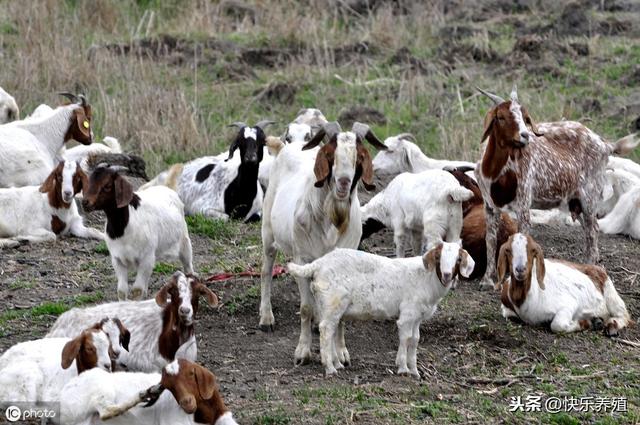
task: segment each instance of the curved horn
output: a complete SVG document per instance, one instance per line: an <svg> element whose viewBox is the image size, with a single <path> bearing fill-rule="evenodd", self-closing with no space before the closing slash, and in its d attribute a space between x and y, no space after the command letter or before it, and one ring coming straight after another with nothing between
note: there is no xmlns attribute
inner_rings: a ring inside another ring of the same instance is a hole
<svg viewBox="0 0 640 425"><path fill-rule="evenodd" d="M58 94L68 99L73 103L78 103L78 97L74 94L67 92L59 92Z"/></svg>
<svg viewBox="0 0 640 425"><path fill-rule="evenodd" d="M255 126L260 128L264 131L267 126L273 124L275 124L275 121L269 120L262 120L257 123L256 124Z"/></svg>
<svg viewBox="0 0 640 425"><path fill-rule="evenodd" d="M497 105L505 102L505 100L499 96L496 95L488 92L476 86L476 89L483 94L488 97Z"/></svg>
<svg viewBox="0 0 640 425"><path fill-rule="evenodd" d="M247 127L247 124L243 122L235 122L231 124L227 127L235 127L240 128Z"/></svg>
<svg viewBox="0 0 640 425"><path fill-rule="evenodd" d="M110 165L106 162L102 162L98 164L95 168L108 168L109 166Z"/></svg>
<svg viewBox="0 0 640 425"><path fill-rule="evenodd" d="M108 168L117 172L123 171L127 171L130 170L126 167L122 165L110 165Z"/></svg>
<svg viewBox="0 0 640 425"><path fill-rule="evenodd" d="M380 150L386 150L389 148L381 142L373 133L368 125L358 122L354 122L352 127L352 131L361 139L366 139L369 143L375 147Z"/></svg>
<svg viewBox="0 0 640 425"><path fill-rule="evenodd" d="M327 136L329 140L330 140L336 136L341 132L341 128L338 122L334 122L323 123L318 130L307 144L305 144L302 150L307 150L318 146L321 141Z"/></svg>
<svg viewBox="0 0 640 425"><path fill-rule="evenodd" d="M87 100L84 94L81 94L78 96L80 100L80 105L84 107L87 106Z"/></svg>
<svg viewBox="0 0 640 425"><path fill-rule="evenodd" d="M409 133L402 133L397 136L398 139L402 139L412 141L412 142L417 143L417 140L413 134Z"/></svg>

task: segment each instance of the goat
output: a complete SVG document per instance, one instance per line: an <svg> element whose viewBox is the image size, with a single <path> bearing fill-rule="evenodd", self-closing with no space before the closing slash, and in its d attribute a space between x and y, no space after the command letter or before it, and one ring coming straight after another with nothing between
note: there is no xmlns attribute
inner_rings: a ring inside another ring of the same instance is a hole
<svg viewBox="0 0 640 425"><path fill-rule="evenodd" d="M520 232L528 233L530 226L529 207L548 209L566 203L573 215L580 215L586 238L587 262L592 263L598 260L598 226L595 213L595 207L601 195L605 178L605 170L609 155L630 152L637 144L631 136L621 139L614 145L607 143L599 136L578 122L566 121L536 125L527 111L518 101L517 91L514 85L509 101L483 91L496 104L485 117L482 141L488 139L480 163L475 172L485 203L487 226L487 269L481 284L490 285L495 272L496 237L499 213L502 208L508 206L515 210Z"/></svg>
<svg viewBox="0 0 640 425"><path fill-rule="evenodd" d="M420 173L403 173L394 178L388 186L361 208L363 225L363 238L368 237L372 230L385 226L393 228L396 251L396 257L405 257L405 237L407 233L412 239L413 255L421 255L423 244L428 248L440 241L459 242L463 219L461 203L468 200L473 196L473 192L463 188L451 174L442 170L428 170Z"/></svg>
<svg viewBox="0 0 640 425"><path fill-rule="evenodd" d="M417 347L420 339L420 324L433 316L439 302L448 292L457 276L469 277L474 267L474 260L456 243L440 242L424 255L410 258L393 259L349 249L336 249L309 264L303 265L288 263L289 272L297 278L312 279L311 286L319 319L321 358L327 375L334 374L351 360L344 344L344 320L384 320L397 319L399 334L399 346L396 358L397 373L420 377L416 364Z"/></svg>
<svg viewBox="0 0 640 425"><path fill-rule="evenodd" d="M612 211L602 219L598 220L599 227L602 232L608 234L625 234L635 239L640 239L640 184L622 195Z"/></svg>
<svg viewBox="0 0 640 425"><path fill-rule="evenodd" d="M0 124L8 123L19 119L19 109L17 104L13 96L8 93L0 86Z"/></svg>
<svg viewBox="0 0 640 425"><path fill-rule="evenodd" d="M16 188L0 189L0 248L15 247L23 241L34 243L56 240L56 236L69 234L84 238L104 239L104 234L98 230L85 226L74 201L74 195L87 187L87 176L76 162L60 162L49 175L41 186L31 186Z"/></svg>
<svg viewBox="0 0 640 425"><path fill-rule="evenodd" d="M640 164L637 163L630 159L617 157L613 156L609 156L607 168L610 168L614 170L623 170L634 175L640 179Z"/></svg>
<svg viewBox="0 0 640 425"><path fill-rule="evenodd" d="M45 401L51 402L59 400L60 391L64 384L74 377L92 368L99 368L110 372L112 367L110 338L102 328L103 322L93 324L87 328L73 334L73 338L46 338L19 343L8 349L0 358L0 401L34 402Z"/></svg>
<svg viewBox="0 0 640 425"><path fill-rule="evenodd" d="M473 192L474 196L470 199L462 203L463 220L460 237L462 241L462 246L471 256L475 262L475 267L469 279L475 279L484 275L487 263L486 250L486 224L483 197L478 186L477 182L466 174L470 169L467 167L459 167L452 169L447 169L458 181L460 185ZM497 237L497 245L498 249L506 242L509 236L517 232L517 227L515 223L506 212L501 212L498 228ZM497 252L496 257L493 261L497 261Z"/></svg>
<svg viewBox="0 0 640 425"><path fill-rule="evenodd" d="M361 178L367 190L373 190L373 169L369 153L363 143L363 139L380 149L387 149L366 125L355 122L351 131L343 132L335 122L323 126L303 148L290 144L281 144L276 148L277 153L263 207L262 235L263 245L263 263L261 275L260 329L264 331L273 330L274 322L271 301L272 270L277 248L287 255L291 255L296 263L302 264L312 261L337 247L357 248L362 231L360 207L358 198L357 183ZM300 277L297 281L300 294L301 335L295 353L295 363L304 363L310 359L312 303L308 280ZM326 136L329 141L319 149L315 149Z"/></svg>
<svg viewBox="0 0 640 425"><path fill-rule="evenodd" d="M129 291L128 282L128 271L130 267L136 270L136 278L131 291L132 300L147 296L148 281L153 271L156 260L179 258L186 272L193 273L191 242L184 216L184 207L176 192L165 186L152 187L134 193L131 184L112 167L100 166L94 170L89 179L89 188L84 190L83 205L85 211L103 210L107 217L105 240L111 256L112 263L117 279L117 292L119 301L127 299Z"/></svg>
<svg viewBox="0 0 640 425"><path fill-rule="evenodd" d="M77 377L64 387L61 408L63 421L68 424L82 423L88 419L97 416L111 424L187 425L202 423L216 425L238 425L231 413L226 407L217 387L214 374L202 366L181 358L175 360L163 368L162 373L119 373L107 374L101 371L92 371ZM143 407L136 406L145 401Z"/></svg>
<svg viewBox="0 0 640 425"><path fill-rule="evenodd" d="M198 311L200 296L204 296L210 306L217 306L218 297L196 277L191 275L185 275L181 272L176 272L172 277L157 293L154 300L118 302L108 303L85 308L74 308L62 314L53 325L46 337L56 337L72 335L90 323L107 314L118 317L131 333L127 358L127 369L134 371L158 371L169 362L173 361L179 348L194 335L194 321ZM184 356L195 361L197 354L197 348L194 343L193 350ZM169 295L171 301L166 301Z"/></svg>
<svg viewBox="0 0 640 425"><path fill-rule="evenodd" d="M86 173L90 172L89 162L91 156L95 155L113 153L122 153L122 149L118 139L108 136L103 139L102 143L93 143L90 145L79 145L67 150L64 146L59 154L67 161L75 161L79 163L81 167Z"/></svg>
<svg viewBox="0 0 640 425"><path fill-rule="evenodd" d="M417 145L414 136L408 133L403 133L395 136L387 138L384 142L388 149L380 152L374 157L373 161L374 173L379 178L391 179L404 172L417 173L428 170L459 167L469 167L474 168L475 164L464 161L460 161L440 160L427 157Z"/></svg>
<svg viewBox="0 0 640 425"><path fill-rule="evenodd" d="M506 318L518 318L528 324L535 325L549 323L552 331L558 333L568 333L591 328L593 319L600 319L604 321L606 336L616 336L619 330L632 324L624 302L618 294L610 278L602 267L575 263L559 260L544 259L542 248L528 235L516 233L501 247L498 262L498 280L495 287L501 289L502 314ZM510 278L506 278L507 270L510 274Z"/></svg>
<svg viewBox="0 0 640 425"><path fill-rule="evenodd" d="M69 140L73 139L83 144L90 144L94 138L91 129L91 122L92 116L91 107L83 95L77 96L66 94L74 103L56 108L53 112L38 119L28 119L14 122L0 126L0 187L17 187L41 184L55 167L57 162L56 157L63 144Z"/></svg>

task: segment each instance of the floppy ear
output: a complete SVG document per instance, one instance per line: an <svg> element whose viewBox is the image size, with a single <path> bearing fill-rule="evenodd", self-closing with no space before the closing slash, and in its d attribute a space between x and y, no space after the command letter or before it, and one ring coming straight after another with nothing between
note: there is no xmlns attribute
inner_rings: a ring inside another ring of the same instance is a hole
<svg viewBox="0 0 640 425"><path fill-rule="evenodd" d="M213 307L217 306L219 302L219 300L216 294L209 288L205 285L201 283L198 283L197 286L198 291L198 295L203 296L205 297L209 305Z"/></svg>
<svg viewBox="0 0 640 425"><path fill-rule="evenodd" d="M85 109L83 107L79 107L74 110L74 114L76 121L75 123L77 127L77 129L84 137L89 138L91 137L90 121L85 113Z"/></svg>
<svg viewBox="0 0 640 425"><path fill-rule="evenodd" d="M545 289L544 281L546 270L545 271L544 255L540 245L534 242L533 252L536 260L536 271L537 279L540 289L543 290Z"/></svg>
<svg viewBox="0 0 640 425"><path fill-rule="evenodd" d="M506 276L507 271L509 267L509 256L507 253L507 244L510 242L505 242L500 248L500 250L497 265L497 281L495 285L494 284L494 289L499 289L502 284L504 283Z"/></svg>
<svg viewBox="0 0 640 425"><path fill-rule="evenodd" d="M66 343L62 351L61 365L63 369L68 369L79 354L82 345L82 341L85 336L84 332L80 334L80 335Z"/></svg>
<svg viewBox="0 0 640 425"><path fill-rule="evenodd" d="M170 289L175 286L177 282L177 279L174 275L171 280L163 285L156 295L155 300L158 306L163 307L167 304L167 296Z"/></svg>
<svg viewBox="0 0 640 425"><path fill-rule="evenodd" d="M314 168L314 172L316 179L314 186L319 188L323 186L325 180L329 177L333 163L334 158L335 146L334 140L326 144L318 151L315 162Z"/></svg>
<svg viewBox="0 0 640 425"><path fill-rule="evenodd" d="M325 128L321 127L315 134L311 140L302 147L302 151L314 148L320 144L320 143L324 138L326 134Z"/></svg>
<svg viewBox="0 0 640 425"><path fill-rule="evenodd" d="M432 271L436 269L438 262L437 254L437 250L435 247L431 249L423 256L423 263L426 269L430 271Z"/></svg>
<svg viewBox="0 0 640 425"><path fill-rule="evenodd" d="M230 146L228 156L226 160L224 161L228 161L232 158L235 151L239 147L241 139L240 132L238 135Z"/></svg>
<svg viewBox="0 0 640 425"><path fill-rule="evenodd" d="M494 108L493 108L489 111L485 117L484 124L484 128L483 135L480 143L484 142L489 135L492 130L492 128L496 119L497 110L495 106Z"/></svg>
<svg viewBox="0 0 640 425"><path fill-rule="evenodd" d="M88 177L81 168L79 164L76 163L77 167L73 179L73 184L74 194L79 193L89 186L88 181Z"/></svg>
<svg viewBox="0 0 640 425"><path fill-rule="evenodd" d="M537 136L542 136L544 133L539 132L537 126L530 116L526 108L525 108L521 106L521 111L526 125L528 125L533 133Z"/></svg>
<svg viewBox="0 0 640 425"><path fill-rule="evenodd" d="M57 168L53 171L49 175L40 187L39 190L42 193L53 192L55 189L56 184Z"/></svg>
<svg viewBox="0 0 640 425"><path fill-rule="evenodd" d="M466 250L460 248L459 253L461 257L460 267L459 270L461 275L466 278L470 276L473 271L475 266L475 262L471 256L470 256Z"/></svg>
<svg viewBox="0 0 640 425"><path fill-rule="evenodd" d="M373 169L372 160L368 150L364 147L362 143L357 143L356 147L357 149L358 160L358 164L362 167L362 174L361 178L365 188L370 191L375 189L375 186L373 182L374 173Z"/></svg>
<svg viewBox="0 0 640 425"><path fill-rule="evenodd" d="M114 321L118 327L120 331L120 342L123 348L127 351L129 351L129 344L131 335L129 331L118 318L115 318Z"/></svg>
<svg viewBox="0 0 640 425"><path fill-rule="evenodd" d="M122 208L126 206L130 203L133 198L133 189L131 185L125 178L120 175L119 174L116 178L114 183L115 187L115 192L116 204L118 208Z"/></svg>
<svg viewBox="0 0 640 425"><path fill-rule="evenodd" d="M198 390L202 399L206 400L210 399L213 395L215 388L215 377L212 372L205 368L199 365L194 365L195 371L195 378L198 386Z"/></svg>

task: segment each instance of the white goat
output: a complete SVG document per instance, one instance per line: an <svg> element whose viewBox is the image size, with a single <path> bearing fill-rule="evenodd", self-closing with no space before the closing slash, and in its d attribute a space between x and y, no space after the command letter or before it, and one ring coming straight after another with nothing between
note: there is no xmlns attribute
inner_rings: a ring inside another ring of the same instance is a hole
<svg viewBox="0 0 640 425"><path fill-rule="evenodd" d="M613 210L603 218L598 221L600 231L607 234L625 234L630 236L635 239L640 239L640 185L622 195Z"/></svg>
<svg viewBox="0 0 640 425"><path fill-rule="evenodd" d="M420 337L420 324L433 316L439 302L448 292L458 274L468 278L475 265L471 256L456 243L441 242L424 255L410 258L393 259L350 249L336 249L307 265L288 264L289 272L298 278L312 279L311 288L315 300L319 322L321 357L327 375L336 374L336 370L351 362L344 341L344 320L384 320L397 319L399 334L399 345L396 361L399 374L411 374L416 377L420 377L416 363L417 348Z"/></svg>
<svg viewBox="0 0 640 425"><path fill-rule="evenodd" d="M414 136L408 133L404 133L399 135L387 138L384 142L388 149L380 152L374 157L373 162L374 172L377 177L391 179L403 172L418 173L426 170L463 167L468 167L475 168L475 164L470 162L460 161L441 160L430 158L423 153L420 148L416 145Z"/></svg>
<svg viewBox="0 0 640 425"><path fill-rule="evenodd" d="M215 383L215 376L206 368L182 359L176 360L164 368L162 373L116 373L110 374L97 370L87 372L70 381L62 390L61 405L62 422L69 425L93 423L92 419L98 417L110 424L189 425L201 423L204 416L211 425L237 425L231 413L227 409ZM148 402L144 407L136 405L143 401Z"/></svg>
<svg viewBox="0 0 640 425"><path fill-rule="evenodd" d="M0 248L15 247L23 241L34 243L56 240L56 235L65 235L69 234L83 238L104 239L104 234L98 230L85 226L74 201L74 195L80 192L86 185L87 177L76 162L62 162L54 169L41 186L29 186L25 187L0 189L0 244Z"/></svg>
<svg viewBox="0 0 640 425"><path fill-rule="evenodd" d="M615 170L623 170L633 174L640 179L640 164L639 164L632 160L627 158L623 158L615 156L609 156L607 168L611 168Z"/></svg>
<svg viewBox="0 0 640 425"><path fill-rule="evenodd" d="M99 166L91 174L88 188L84 190L83 206L85 211L104 210L107 217L105 241L109 250L118 282L117 291L119 300L126 300L129 292L128 281L128 271L130 267L136 270L136 277L131 293L133 299L146 297L149 279L157 260L179 258L186 272L193 273L191 242L184 216L184 207L175 191L165 186L153 187L134 193L131 185L115 168Z"/></svg>
<svg viewBox="0 0 640 425"><path fill-rule="evenodd" d="M95 142L90 145L80 145L67 149L63 146L60 154L64 160L77 162L85 172L89 172L88 160L90 156L99 154L112 153L122 153L122 149L118 139L108 136L103 139L102 143Z"/></svg>
<svg viewBox="0 0 640 425"><path fill-rule="evenodd" d="M568 333L591 328L593 319L600 319L604 320L606 334L610 336L617 335L618 331L632 323L624 302L620 297L605 270L599 266L573 263L560 260L544 259L543 249L529 236L517 232L501 247L498 262L498 278L496 289L502 286L502 313L505 318L516 317L531 325L541 325L549 322L552 332ZM505 278L508 270L511 278Z"/></svg>
<svg viewBox="0 0 640 425"><path fill-rule="evenodd" d="M199 280L193 276L186 276L180 272L176 272L171 279L158 292L153 300L139 301L114 302L83 308L74 308L62 314L52 327L46 337L58 337L76 334L78 330L106 315L118 317L131 334L127 359L128 370L150 372L159 370L175 358L177 352L194 334L194 321L197 314L199 297L205 297L209 305L214 306L219 302L217 296ZM192 343L190 350L182 357L195 361L197 355L197 345ZM170 301L166 300L170 295Z"/></svg>
<svg viewBox="0 0 640 425"><path fill-rule="evenodd" d="M66 141L73 139L83 144L88 144L92 143L91 118L91 108L86 102L85 96L80 96L79 103L74 103L56 108L52 113L37 119L30 119L14 122L0 126L0 187L17 187L41 184L55 167L57 162L56 157L60 149Z"/></svg>
<svg viewBox="0 0 640 425"><path fill-rule="evenodd" d="M366 227L372 224L371 219L393 229L396 248L396 257L405 257L405 236L412 236L413 255L421 255L423 245L429 248L436 243L445 240L449 242L459 242L463 219L461 203L473 198L473 192L461 186L451 173L441 170L428 170L417 174L403 173L394 178L388 186L362 207L363 235L368 236Z"/></svg>
<svg viewBox="0 0 640 425"><path fill-rule="evenodd" d="M0 124L8 123L13 121L19 119L19 109L17 104L14 98L1 87L0 88Z"/></svg>
<svg viewBox="0 0 640 425"><path fill-rule="evenodd" d="M360 177L368 190L373 188L373 171L370 156L363 143L365 139L378 148L386 149L365 124L355 123L351 132L342 132L337 123L330 123L319 130L311 141L302 148L292 144L280 145L265 198L262 224L263 262L261 278L260 329L271 330L274 322L271 304L272 269L277 249L293 257L294 261L302 264L312 261L337 247L357 248L362 231L360 207L357 190L357 184ZM297 279L300 295L301 335L295 354L296 363L307 362L310 358L312 306L312 299L307 278ZM317 146L326 135L329 140L321 149L308 150Z"/></svg>
<svg viewBox="0 0 640 425"><path fill-rule="evenodd" d="M111 372L110 343L109 337L101 328L99 323L89 328L84 330L74 338L48 338L29 341L17 344L7 350L0 358L0 403L11 401L23 402L54 401L59 400L60 391L66 382L86 370L97 367Z"/></svg>

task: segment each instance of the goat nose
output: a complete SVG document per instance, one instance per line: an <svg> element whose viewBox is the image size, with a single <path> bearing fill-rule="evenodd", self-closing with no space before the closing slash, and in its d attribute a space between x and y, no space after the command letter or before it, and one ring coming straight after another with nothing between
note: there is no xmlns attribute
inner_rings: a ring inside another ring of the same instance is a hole
<svg viewBox="0 0 640 425"><path fill-rule="evenodd" d="M185 315L187 315L189 312L189 308L187 307L180 307L179 310L180 314Z"/></svg>
<svg viewBox="0 0 640 425"><path fill-rule="evenodd" d="M110 371L111 369L111 363L104 363L103 366L105 370Z"/></svg>
<svg viewBox="0 0 640 425"><path fill-rule="evenodd" d="M524 131L520 133L521 138L525 140L529 140L529 132Z"/></svg>
<svg viewBox="0 0 640 425"><path fill-rule="evenodd" d="M526 269L522 266L518 266L515 268L515 272L518 274L524 274L525 270Z"/></svg>
<svg viewBox="0 0 640 425"><path fill-rule="evenodd" d="M343 178L339 178L338 181L340 185L340 186L345 187L349 185L350 181L350 179L346 177L341 177Z"/></svg>

